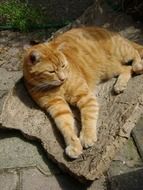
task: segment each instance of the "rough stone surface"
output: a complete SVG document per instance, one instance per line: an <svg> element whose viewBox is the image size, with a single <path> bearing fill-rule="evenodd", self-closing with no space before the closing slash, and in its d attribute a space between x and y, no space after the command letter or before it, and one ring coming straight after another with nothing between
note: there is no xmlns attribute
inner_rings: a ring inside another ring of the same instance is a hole
<svg viewBox="0 0 143 190"><path fill-rule="evenodd" d="M0 87L1 91L3 90L7 91L5 90L8 90L13 87L14 83L20 78L21 78L22 74L20 71L10 72L9 72L3 68L0 68L0 77L1 75L0 80Z"/></svg>
<svg viewBox="0 0 143 190"><path fill-rule="evenodd" d="M16 190L19 184L18 185L19 179L19 178L16 171L14 171L4 172L0 170L0 190Z"/></svg>

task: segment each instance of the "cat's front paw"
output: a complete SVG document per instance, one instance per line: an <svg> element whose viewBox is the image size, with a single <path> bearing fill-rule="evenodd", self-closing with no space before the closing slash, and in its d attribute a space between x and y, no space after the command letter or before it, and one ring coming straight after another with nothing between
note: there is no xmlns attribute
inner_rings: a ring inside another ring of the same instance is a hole
<svg viewBox="0 0 143 190"><path fill-rule="evenodd" d="M118 83L114 85L114 91L116 94L120 94L121 93L125 90L127 85L124 83Z"/></svg>
<svg viewBox="0 0 143 190"><path fill-rule="evenodd" d="M87 134L83 132L81 132L80 135L80 139L81 143L84 148L88 148L93 146L97 140L97 134L95 133Z"/></svg>
<svg viewBox="0 0 143 190"><path fill-rule="evenodd" d="M67 154L70 158L75 159L79 157L82 153L82 146L80 145L78 146L68 145L65 150L66 156Z"/></svg>

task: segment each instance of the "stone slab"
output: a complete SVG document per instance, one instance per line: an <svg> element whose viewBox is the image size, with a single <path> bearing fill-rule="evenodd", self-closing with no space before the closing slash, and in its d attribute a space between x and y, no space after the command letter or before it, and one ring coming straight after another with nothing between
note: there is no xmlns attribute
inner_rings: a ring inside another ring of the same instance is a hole
<svg viewBox="0 0 143 190"><path fill-rule="evenodd" d="M96 96L97 96L101 106L98 125L99 131L98 137L98 141L94 147L84 151L84 153L79 159L73 160L69 160L66 156L65 158L63 140L52 121L51 118L38 108L33 102L27 93L23 85L22 81L18 82L15 87L8 95L5 101L2 113L0 119L1 127L15 129L19 130L23 133L28 137L32 139L37 139L41 142L49 157L59 165L59 167L65 170L80 180L93 180L96 178L100 177L101 174L106 171L108 167L116 152L125 141L126 141L130 134L131 130L135 125L140 116L143 111L142 103L143 99L143 86L138 84L143 80L143 76L137 76L132 79L129 83L128 88L124 93L117 96L112 94L112 88L115 81L114 79L106 83L100 85L96 92ZM132 90L132 89L134 89L134 94Z"/></svg>

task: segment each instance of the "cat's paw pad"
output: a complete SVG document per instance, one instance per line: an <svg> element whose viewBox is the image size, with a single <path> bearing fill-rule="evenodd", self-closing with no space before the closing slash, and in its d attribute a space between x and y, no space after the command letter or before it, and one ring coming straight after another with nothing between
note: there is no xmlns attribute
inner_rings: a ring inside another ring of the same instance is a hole
<svg viewBox="0 0 143 190"><path fill-rule="evenodd" d="M142 59L140 63L133 64L133 67L132 65L133 72L135 72L137 74L143 74L143 61Z"/></svg>
<svg viewBox="0 0 143 190"><path fill-rule="evenodd" d="M70 145L66 147L65 151L66 155L68 155L70 158L75 159L79 157L82 153L82 146L74 147L76 146Z"/></svg>
<svg viewBox="0 0 143 190"><path fill-rule="evenodd" d="M121 93L125 90L127 85L125 84L118 84L120 83L114 85L114 91L116 94L120 94Z"/></svg>
<svg viewBox="0 0 143 190"><path fill-rule="evenodd" d="M88 148L93 146L97 140L97 136L95 132L95 134L93 133L90 135L86 135L85 133L81 132L80 135L80 139L81 143L84 148Z"/></svg>

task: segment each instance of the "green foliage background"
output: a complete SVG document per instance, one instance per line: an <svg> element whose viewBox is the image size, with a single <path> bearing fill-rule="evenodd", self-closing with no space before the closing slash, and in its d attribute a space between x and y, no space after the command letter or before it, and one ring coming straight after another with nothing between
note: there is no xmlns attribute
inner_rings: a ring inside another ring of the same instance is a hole
<svg viewBox="0 0 143 190"><path fill-rule="evenodd" d="M0 24L3 25L9 25L12 27L21 31L28 31L34 27L34 26L43 24L45 21L45 16L42 11L42 9L35 8L26 3L26 1L14 0L9 0L2 2L0 5Z"/></svg>

